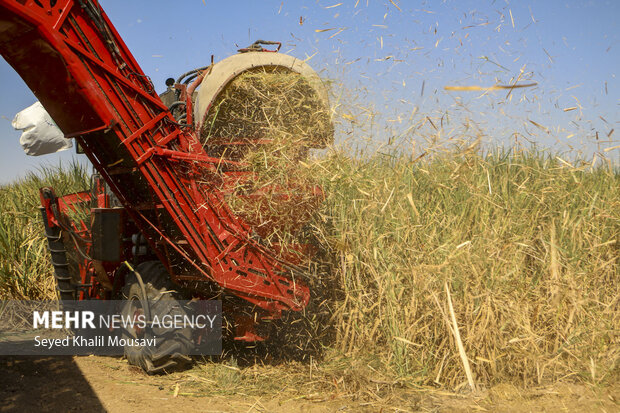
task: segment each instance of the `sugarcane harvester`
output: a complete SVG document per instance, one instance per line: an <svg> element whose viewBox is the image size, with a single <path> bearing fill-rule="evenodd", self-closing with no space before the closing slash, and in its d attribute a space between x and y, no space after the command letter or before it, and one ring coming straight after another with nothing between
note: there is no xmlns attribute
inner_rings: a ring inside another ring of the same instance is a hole
<svg viewBox="0 0 620 413"><path fill-rule="evenodd" d="M253 326L264 319L279 319L284 311L301 311L311 299L301 266L277 252L282 249L263 240L254 222L234 213L228 205L227 194L254 177L239 154L257 149L268 140L258 136L242 136L219 143L216 151L204 138L204 122L216 98L237 75L259 68L272 68L301 74L327 108L327 91L316 74L302 61L263 47L265 42L258 42L223 61L189 72L177 81L168 80L168 90L161 99L96 0L0 0L0 53L26 83L68 139L74 139L96 170L89 191L58 197L52 188L41 188L42 214L61 300L152 298L165 293L174 298L229 298L236 316L234 339L245 341L263 340ZM190 361L186 355L192 339L172 334L168 354L134 354L128 359L151 373L164 372ZM324 148L333 138L333 129L323 135L298 143L309 148ZM299 187L317 200L296 209L313 208L322 200L321 188ZM90 210L90 219L71 219L72 213L86 205ZM247 310L235 310L243 302ZM235 149L226 153L226 144Z"/></svg>

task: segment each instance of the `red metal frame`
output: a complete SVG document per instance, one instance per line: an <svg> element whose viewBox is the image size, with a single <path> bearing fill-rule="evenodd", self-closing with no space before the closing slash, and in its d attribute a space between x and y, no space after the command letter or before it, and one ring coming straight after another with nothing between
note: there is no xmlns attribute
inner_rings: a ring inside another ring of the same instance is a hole
<svg viewBox="0 0 620 413"><path fill-rule="evenodd" d="M0 53L25 81L66 135L74 137L145 236L176 282L212 280L228 291L275 315L284 310L302 310L309 301L309 290L300 279L301 271L291 264L280 261L275 255L253 239L249 226L231 212L222 197L204 177L216 170L234 174L240 168L233 162L225 163L206 154L192 128L179 126L164 104L97 2L92 0L0 0Z"/></svg>

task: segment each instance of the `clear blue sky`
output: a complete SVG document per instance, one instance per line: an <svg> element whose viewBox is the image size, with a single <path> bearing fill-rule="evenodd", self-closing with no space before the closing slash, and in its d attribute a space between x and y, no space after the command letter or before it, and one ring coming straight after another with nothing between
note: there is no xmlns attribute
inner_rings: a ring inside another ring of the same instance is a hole
<svg viewBox="0 0 620 413"><path fill-rule="evenodd" d="M208 63L212 53L218 61L258 38L284 42L283 51L301 58L312 57L309 62L320 74L335 81L338 135L383 142L393 136L416 141L423 147L434 131L424 119L428 116L435 124L444 120L442 138L483 133L485 142L509 142L515 137L562 150L571 146L588 154L618 145L620 92L616 72L620 65L619 0L570 1L411 1L399 0L244 1L186 0L179 2L153 0L101 0L101 4L143 68L160 91L164 89L164 79ZM53 164L71 159L72 152L28 158L18 145L19 133L11 128L10 121L17 112L34 102L35 98L11 67L0 59L0 142L0 183L9 182L44 163ZM521 81L539 83L535 88L514 90L507 101L505 92L448 92L442 88L447 85L486 86L511 83L522 70ZM617 160L620 151L616 149L604 153ZM476 127L463 128L466 118ZM562 110L577 106L577 110Z"/></svg>

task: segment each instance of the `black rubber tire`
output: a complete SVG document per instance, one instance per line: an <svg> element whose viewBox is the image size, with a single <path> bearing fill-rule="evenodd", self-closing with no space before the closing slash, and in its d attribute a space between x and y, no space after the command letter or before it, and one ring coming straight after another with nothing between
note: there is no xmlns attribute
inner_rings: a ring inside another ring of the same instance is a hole
<svg viewBox="0 0 620 413"><path fill-rule="evenodd" d="M144 285L145 297L135 272L130 272L127 276L126 283L123 289L123 297L126 301L122 306L122 317L133 316L138 306L144 307L148 301L151 318L158 316L161 320L164 315L177 316L187 316L191 310L183 306L179 301L181 297L162 263L158 261L148 261L137 266L135 270L141 277ZM192 359L188 356L193 348L192 331L190 327L182 328L146 327L141 334L144 339L157 338L157 349L154 350L148 347L139 347L125 346L124 353L129 363L141 367L147 374L163 374L189 367L192 363ZM122 335L125 338L136 338L135 331L125 330Z"/></svg>

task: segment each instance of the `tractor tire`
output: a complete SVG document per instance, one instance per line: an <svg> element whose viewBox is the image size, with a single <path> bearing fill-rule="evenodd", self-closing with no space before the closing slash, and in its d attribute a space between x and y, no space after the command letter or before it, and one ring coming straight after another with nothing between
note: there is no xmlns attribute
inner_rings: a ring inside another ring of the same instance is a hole
<svg viewBox="0 0 620 413"><path fill-rule="evenodd" d="M190 310L180 303L181 296L176 290L176 286L172 283L168 272L160 261L148 261L137 266L134 272L128 273L123 293L124 302L121 313L123 317L135 317L138 312L148 316L144 308L147 304L151 320L156 316L161 320L163 316L187 316ZM167 373L185 368L192 364L192 359L188 356L193 348L192 331L190 327L180 328L165 328L161 326L148 326L143 329L136 329L130 328L123 331L122 337L131 339L142 338L148 339L157 338L157 348L137 346L125 346L124 353L129 363L140 367L149 375ZM140 275L144 286L143 290L136 275L136 271Z"/></svg>

